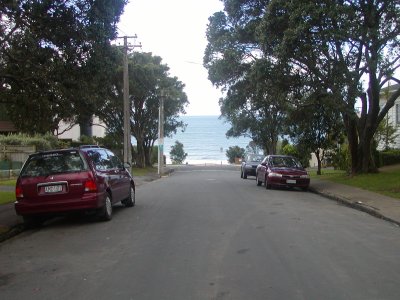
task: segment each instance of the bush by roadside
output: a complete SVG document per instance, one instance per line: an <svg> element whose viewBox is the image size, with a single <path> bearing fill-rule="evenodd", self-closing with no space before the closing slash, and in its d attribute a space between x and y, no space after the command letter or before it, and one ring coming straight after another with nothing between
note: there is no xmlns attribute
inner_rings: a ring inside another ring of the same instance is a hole
<svg viewBox="0 0 400 300"><path fill-rule="evenodd" d="M400 150L386 150L388 151L383 151L379 152L379 166L387 166L396 164L400 164Z"/></svg>

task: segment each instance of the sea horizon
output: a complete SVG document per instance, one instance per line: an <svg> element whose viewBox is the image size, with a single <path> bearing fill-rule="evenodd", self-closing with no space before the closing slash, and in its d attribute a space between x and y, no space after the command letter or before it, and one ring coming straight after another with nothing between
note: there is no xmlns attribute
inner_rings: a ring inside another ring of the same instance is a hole
<svg viewBox="0 0 400 300"><path fill-rule="evenodd" d="M191 116L185 115L179 117L187 126L185 131L178 130L176 134L171 138L164 138L164 153L167 159L167 163L170 165L171 161L169 153L173 145L178 141L183 144L184 151L189 155L183 163L194 164L228 164L228 158L226 155L226 150L232 146L238 146L245 149L251 140L252 139L244 137L234 138L227 138L226 133L231 126L217 115L189 115Z"/></svg>

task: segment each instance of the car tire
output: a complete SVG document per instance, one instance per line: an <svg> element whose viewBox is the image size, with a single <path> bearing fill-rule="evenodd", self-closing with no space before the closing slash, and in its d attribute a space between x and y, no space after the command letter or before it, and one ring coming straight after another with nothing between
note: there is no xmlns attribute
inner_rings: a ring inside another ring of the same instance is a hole
<svg viewBox="0 0 400 300"><path fill-rule="evenodd" d="M309 188L308 186L306 187L302 187L301 189L305 192L307 192Z"/></svg>
<svg viewBox="0 0 400 300"><path fill-rule="evenodd" d="M131 207L135 206L135 190L132 185L130 188L130 190L129 195L127 199L126 199L122 202L125 207Z"/></svg>
<svg viewBox="0 0 400 300"><path fill-rule="evenodd" d="M261 186L262 184L262 180L261 182L258 178L258 176L256 173L256 182L257 186Z"/></svg>
<svg viewBox="0 0 400 300"><path fill-rule="evenodd" d="M113 212L111 197L107 192L104 205L100 210L100 212L99 217L101 221L108 221L112 219L112 210Z"/></svg>

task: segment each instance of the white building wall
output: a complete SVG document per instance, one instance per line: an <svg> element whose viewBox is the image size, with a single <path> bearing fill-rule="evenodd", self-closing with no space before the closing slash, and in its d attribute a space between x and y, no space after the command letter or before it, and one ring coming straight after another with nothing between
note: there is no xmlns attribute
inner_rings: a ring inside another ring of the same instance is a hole
<svg viewBox="0 0 400 300"><path fill-rule="evenodd" d="M396 130L397 137L395 141L392 145L390 145L391 148L400 149L400 98L397 98L393 107L389 109L387 115L389 118L390 125L397 129ZM385 88L381 90L381 94L380 94L382 101L381 99L380 107L383 107L385 105L386 101L387 88ZM392 86L389 90L391 94L394 90L399 88L399 84ZM381 142L378 147L379 150L382 150L384 146Z"/></svg>
<svg viewBox="0 0 400 300"><path fill-rule="evenodd" d="M104 137L106 133L106 129L104 123L100 121L98 117L94 117L93 120L92 132L93 136L98 137ZM80 137L80 126L75 124L72 128L58 136L59 139L71 139L74 141L78 141ZM61 132L67 128L70 125L62 121L59 125L59 132Z"/></svg>

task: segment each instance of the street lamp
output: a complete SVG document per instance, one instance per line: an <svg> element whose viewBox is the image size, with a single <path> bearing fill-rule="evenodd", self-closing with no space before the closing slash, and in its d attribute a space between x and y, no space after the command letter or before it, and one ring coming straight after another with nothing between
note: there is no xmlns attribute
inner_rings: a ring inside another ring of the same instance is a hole
<svg viewBox="0 0 400 300"><path fill-rule="evenodd" d="M160 95L159 116L158 137L158 172L159 176L163 176L164 156L164 99L166 95L165 91L162 88Z"/></svg>

